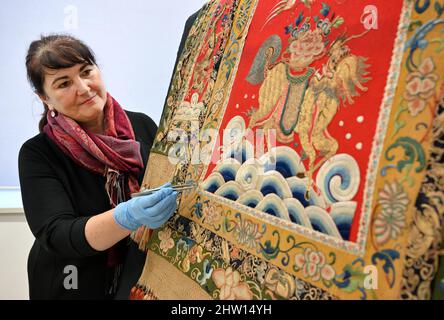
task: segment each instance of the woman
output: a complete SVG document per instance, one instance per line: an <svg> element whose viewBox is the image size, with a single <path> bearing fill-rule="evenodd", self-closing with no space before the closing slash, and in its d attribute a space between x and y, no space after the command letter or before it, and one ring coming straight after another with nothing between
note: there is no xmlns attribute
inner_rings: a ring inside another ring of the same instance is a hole
<svg viewBox="0 0 444 320"><path fill-rule="evenodd" d="M130 199L130 194L138 191L144 174L144 168L157 128L147 115L126 111L107 92L93 53L84 43L70 36L62 35L45 36L31 43L26 60L28 79L43 103L45 110L39 125L40 133L23 144L19 156L19 174L25 215L31 230L36 238L28 258L28 271L30 299L105 299L114 298L127 249L128 237L131 232L144 225L150 228L158 228L168 220L176 209L176 194L169 185L163 186L160 191L152 195Z"/></svg>

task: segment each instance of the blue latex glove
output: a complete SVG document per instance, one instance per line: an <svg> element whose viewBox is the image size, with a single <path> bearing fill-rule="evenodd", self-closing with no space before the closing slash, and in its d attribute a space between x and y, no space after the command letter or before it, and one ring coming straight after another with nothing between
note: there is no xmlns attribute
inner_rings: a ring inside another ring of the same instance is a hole
<svg viewBox="0 0 444 320"><path fill-rule="evenodd" d="M163 225L172 215L176 209L177 192L172 189L169 184L167 184L162 186L160 190L150 195L138 197L132 199L125 202L121 203L115 207L113 216L117 224L126 229L133 231L144 225L151 229L156 229Z"/></svg>

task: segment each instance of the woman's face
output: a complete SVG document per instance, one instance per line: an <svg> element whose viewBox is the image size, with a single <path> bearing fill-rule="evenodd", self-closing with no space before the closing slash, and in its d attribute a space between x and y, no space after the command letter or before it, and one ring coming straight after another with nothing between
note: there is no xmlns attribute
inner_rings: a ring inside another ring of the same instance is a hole
<svg viewBox="0 0 444 320"><path fill-rule="evenodd" d="M57 112L69 117L81 124L95 126L97 121L103 121L103 111L106 101L106 90L102 80L100 71L96 65L78 64L72 67L60 69L46 69L45 75L44 88L47 97L39 97L49 106L50 110L55 109Z"/></svg>

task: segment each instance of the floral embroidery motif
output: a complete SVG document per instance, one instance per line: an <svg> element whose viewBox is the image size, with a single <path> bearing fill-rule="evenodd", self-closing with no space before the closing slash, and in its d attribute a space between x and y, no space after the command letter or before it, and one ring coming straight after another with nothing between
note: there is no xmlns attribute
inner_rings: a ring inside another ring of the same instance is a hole
<svg viewBox="0 0 444 320"><path fill-rule="evenodd" d="M403 97L407 100L408 104L409 111L412 116L418 115L425 107L427 102L434 94L436 84L439 78L437 74L433 73L435 70L435 65L433 59L429 57L423 60L417 71L415 71L409 74L406 79L407 83L406 90Z"/></svg>
<svg viewBox="0 0 444 320"><path fill-rule="evenodd" d="M169 228L165 228L165 229L161 231L158 233L158 237L161 241L159 247L160 245L160 249L164 252L166 252L174 247L174 241L172 238L172 230Z"/></svg>
<svg viewBox="0 0 444 320"><path fill-rule="evenodd" d="M236 225L233 232L236 240L239 244L244 245L250 248L254 248L258 247L259 240L262 238L263 234L259 232L259 228L258 225L250 221L241 219Z"/></svg>
<svg viewBox="0 0 444 320"><path fill-rule="evenodd" d="M182 269L187 273L190 269L191 264L198 264L202 262L203 258L203 249L201 245L194 245L188 252L182 263Z"/></svg>
<svg viewBox="0 0 444 320"><path fill-rule="evenodd" d="M391 239L393 240L398 237L406 226L405 216L407 207L409 200L407 195L400 184L395 182L391 183L386 183L383 188L379 193L379 198L378 203L382 208L382 210L376 218L373 225L375 238L377 244L382 245Z"/></svg>
<svg viewBox="0 0 444 320"><path fill-rule="evenodd" d="M295 258L295 268L298 270L302 269L303 274L304 278L311 278L315 281L319 281L321 278L327 281L333 280L335 276L335 271L331 265L326 262L326 259L323 253L319 251L317 252L310 248L306 248L304 252L296 255Z"/></svg>
<svg viewBox="0 0 444 320"><path fill-rule="evenodd" d="M202 261L203 248L199 245L195 245L197 246L192 247L190 251L189 252L190 261L192 264L199 263Z"/></svg>
<svg viewBox="0 0 444 320"><path fill-rule="evenodd" d="M206 223L210 225L217 225L220 220L222 213L222 208L214 203L206 202L202 210L203 216L204 218Z"/></svg>
<svg viewBox="0 0 444 320"><path fill-rule="evenodd" d="M189 230L195 223L182 217L168 221L166 228L172 231L171 236L176 245L165 255L160 246L161 239L166 235L158 236L162 230L155 231L155 235L152 239L151 250L169 261L195 281L205 290L214 297L224 298L237 299L331 299L334 298L325 291L297 278L285 271L274 266L265 260L259 258L245 251L226 240L208 231L191 233L190 237L183 237L183 230ZM150 289L139 283L138 286L141 291L140 300L150 295ZM198 245L195 236L199 237L200 242ZM214 276L212 272L219 270ZM222 274L221 270L226 272Z"/></svg>
<svg viewBox="0 0 444 320"><path fill-rule="evenodd" d="M213 271L212 278L215 284L220 291L220 300L252 300L252 293L249 287L246 283L240 281L240 275L238 271L234 271L230 266L226 270L221 268L217 269Z"/></svg>
<svg viewBox="0 0 444 320"><path fill-rule="evenodd" d="M283 272L283 271L273 267L273 268L269 269L265 277L265 284L268 288L281 297L285 299L289 299L294 293L296 289L295 281L293 277L287 273Z"/></svg>

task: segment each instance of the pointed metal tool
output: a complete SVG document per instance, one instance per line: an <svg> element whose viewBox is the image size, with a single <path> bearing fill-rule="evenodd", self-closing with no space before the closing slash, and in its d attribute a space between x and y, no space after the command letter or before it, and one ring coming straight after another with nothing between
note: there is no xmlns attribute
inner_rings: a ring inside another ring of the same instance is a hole
<svg viewBox="0 0 444 320"><path fill-rule="evenodd" d="M174 185L171 186L171 187L174 191L181 192L188 190L190 190L196 188L196 183L192 182L188 182L184 184ZM157 188L149 189L145 189L140 192L136 193L133 193L131 196L132 198L137 197L149 195L154 193L160 190L161 188L159 187Z"/></svg>

